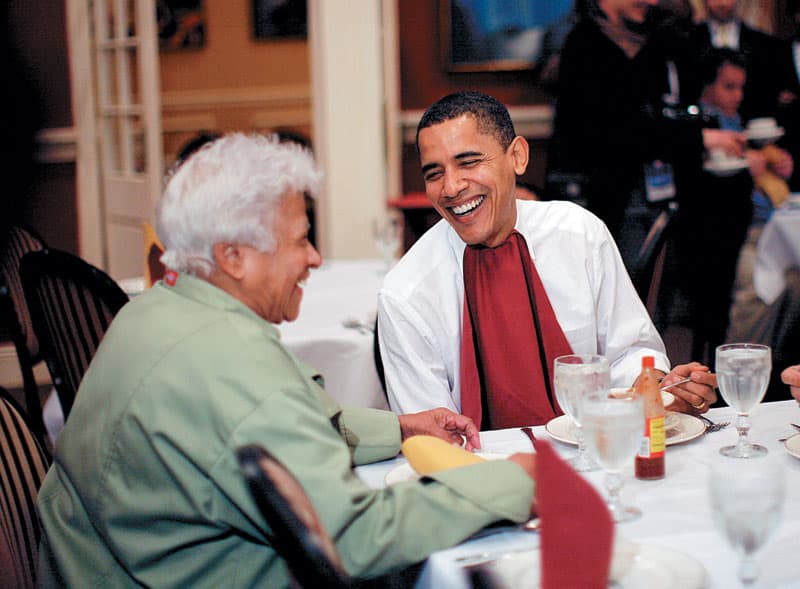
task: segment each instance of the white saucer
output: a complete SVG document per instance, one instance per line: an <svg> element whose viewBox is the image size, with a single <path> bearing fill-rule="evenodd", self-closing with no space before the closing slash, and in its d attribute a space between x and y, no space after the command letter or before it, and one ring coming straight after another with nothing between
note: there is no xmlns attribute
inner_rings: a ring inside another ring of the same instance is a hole
<svg viewBox="0 0 800 589"><path fill-rule="evenodd" d="M619 547L615 547L611 565L610 584L619 589L670 589L679 587L683 589L700 589L706 586L706 571L702 564L684 553L661 547L623 542ZM498 577L500 586L535 588L540 587L540 551L536 549L528 551L509 553L485 565Z"/></svg>
<svg viewBox="0 0 800 589"><path fill-rule="evenodd" d="M747 139L757 141L764 141L777 140L785 134L785 129L781 127L773 127L771 128L759 131L749 129L745 131Z"/></svg>
<svg viewBox="0 0 800 589"><path fill-rule="evenodd" d="M693 416L684 413L670 412L670 414L677 417L678 424L666 430L666 446L687 442L700 436L705 432L706 426L703 421ZM574 433L574 424L569 416L563 415L550 420L545 427L547 432L554 439L560 442L572 445L577 445L577 440Z"/></svg>
<svg viewBox="0 0 800 589"><path fill-rule="evenodd" d="M746 158L728 158L723 160L709 160L703 164L703 169L713 174L720 176L727 176L732 175L750 167Z"/></svg>
<svg viewBox="0 0 800 589"><path fill-rule="evenodd" d="M800 434L796 434L784 441L784 446L787 452L794 457L800 459Z"/></svg>
<svg viewBox="0 0 800 589"><path fill-rule="evenodd" d="M387 486L400 482L417 480L421 477L407 462L394 468L385 475L384 480ZM510 454L482 452L476 452L477 455L487 460L495 460L507 458Z"/></svg>

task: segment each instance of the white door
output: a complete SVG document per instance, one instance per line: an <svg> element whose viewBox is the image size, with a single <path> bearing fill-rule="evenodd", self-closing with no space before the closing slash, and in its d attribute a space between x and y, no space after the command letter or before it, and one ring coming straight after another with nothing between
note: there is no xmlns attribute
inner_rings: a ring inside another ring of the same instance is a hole
<svg viewBox="0 0 800 589"><path fill-rule="evenodd" d="M160 92L155 0L67 0L73 110L78 136L78 195L80 255L89 261L104 268L115 278L143 275L144 265L142 222L152 220L154 208L160 193L163 165L160 113Z"/></svg>

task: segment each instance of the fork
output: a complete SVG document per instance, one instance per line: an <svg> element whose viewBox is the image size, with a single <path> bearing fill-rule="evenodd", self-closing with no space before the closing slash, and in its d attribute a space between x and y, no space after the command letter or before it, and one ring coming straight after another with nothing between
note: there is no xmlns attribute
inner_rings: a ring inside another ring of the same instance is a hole
<svg viewBox="0 0 800 589"><path fill-rule="evenodd" d="M784 436L778 439L778 442L783 442L797 434L792 434L790 435ZM798 430L800 430L800 424L790 423L789 425Z"/></svg>
<svg viewBox="0 0 800 589"><path fill-rule="evenodd" d="M714 433L723 429L724 429L730 425L730 422L714 422L708 418L703 415L697 415L698 419L699 418L707 424L706 433Z"/></svg>

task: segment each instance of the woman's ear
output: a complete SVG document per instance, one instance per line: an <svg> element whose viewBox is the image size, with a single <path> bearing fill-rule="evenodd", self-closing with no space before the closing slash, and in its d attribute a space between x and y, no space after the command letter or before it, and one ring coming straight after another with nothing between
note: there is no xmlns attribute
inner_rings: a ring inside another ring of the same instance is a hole
<svg viewBox="0 0 800 589"><path fill-rule="evenodd" d="M215 243L212 247L213 256L217 269L232 278L238 280L243 277L245 263L243 250L238 245L227 243Z"/></svg>

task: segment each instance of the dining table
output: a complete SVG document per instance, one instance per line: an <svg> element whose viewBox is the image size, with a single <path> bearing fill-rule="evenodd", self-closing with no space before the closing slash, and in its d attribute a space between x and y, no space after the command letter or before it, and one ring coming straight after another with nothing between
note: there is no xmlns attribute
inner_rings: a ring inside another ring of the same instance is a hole
<svg viewBox="0 0 800 589"><path fill-rule="evenodd" d="M299 316L295 321L282 323L278 326L283 344L299 358L317 370L323 378L326 391L341 404L382 409L388 409L388 404L380 382L375 364L374 347L374 332L378 293L388 268L387 261L372 259L333 259L324 261L319 268L312 269L305 285Z"/></svg>
<svg viewBox="0 0 800 589"><path fill-rule="evenodd" d="M680 558L672 568L670 555L688 559L703 573L696 586L706 588L741 587L736 575L738 557L714 523L708 489L710 468L718 460L733 460L720 456L718 448L737 442L736 411L728 407L715 407L705 415L714 422L731 424L712 433L701 431L696 435L684 436L685 441L668 445L666 453L666 476L661 480L643 481L633 478L633 461L624 472L623 500L638 507L643 516L632 521L615 524L615 542L643 560L649 582L641 586L650 589L658 587L687 587L676 579ZM769 460L776 461L784 473L785 499L778 525L772 537L755 556L762 572L753 587L774 588L800 588L800 432L793 424L800 424L800 408L794 400L758 404L751 413L750 441L767 447ZM489 534L485 532L454 547L435 552L427 559L416 586L422 589L466 589L471 587L468 576L469 564L478 561L489 561L489 567L511 560L534 565L541 533L521 530L518 526L501 526ZM414 477L401 454L392 460L356 467L356 473L369 487L378 488ZM497 454L534 451L531 442L519 428L481 432L482 451ZM550 440L562 457L569 458L578 451L572 443L559 442L550 435L548 426L533 427L537 440ZM603 494L603 471L580 473ZM497 587L522 587L500 575ZM762 458L738 459L742 469ZM623 589L634 589L638 584L628 586L623 582L611 585ZM592 542L592 530L586 530L584 541ZM566 440L556 429L557 438Z"/></svg>
<svg viewBox="0 0 800 589"><path fill-rule="evenodd" d="M753 282L756 294L767 305L774 303L786 287L786 271L792 267L800 268L800 193L793 193L783 205L775 209L766 224L758 241L756 259L753 271Z"/></svg>

